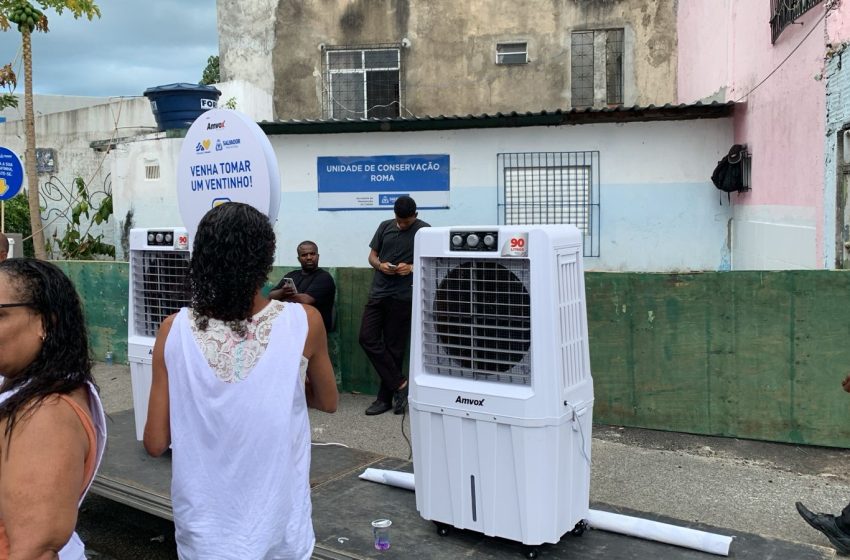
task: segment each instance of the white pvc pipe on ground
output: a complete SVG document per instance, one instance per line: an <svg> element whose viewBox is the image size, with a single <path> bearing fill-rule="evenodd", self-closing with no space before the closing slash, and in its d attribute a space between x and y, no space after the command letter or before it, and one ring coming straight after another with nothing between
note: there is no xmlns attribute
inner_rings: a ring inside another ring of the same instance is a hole
<svg viewBox="0 0 850 560"><path fill-rule="evenodd" d="M717 555L728 556L733 537L721 535L620 514L590 509L587 521L592 528L693 549ZM411 490L415 489L414 474L381 469L367 468L358 478Z"/></svg>
<svg viewBox="0 0 850 560"><path fill-rule="evenodd" d="M590 509L588 523L592 528L689 548L723 556L728 556L732 537L697 530L620 514Z"/></svg>

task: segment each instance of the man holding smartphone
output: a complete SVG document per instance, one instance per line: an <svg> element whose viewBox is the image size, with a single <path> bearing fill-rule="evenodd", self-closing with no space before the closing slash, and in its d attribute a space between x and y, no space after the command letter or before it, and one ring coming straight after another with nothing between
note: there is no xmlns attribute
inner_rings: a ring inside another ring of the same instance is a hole
<svg viewBox="0 0 850 560"><path fill-rule="evenodd" d="M410 196L399 196L394 205L394 219L384 221L378 227L370 243L369 263L375 270L369 297L362 316L359 341L381 380L377 398L365 411L365 415L378 415L393 409L395 414L402 414L406 409L408 382L402 371L405 350L409 340L412 302L412 283L414 239L417 230L430 225L418 218L416 203Z"/></svg>
<svg viewBox="0 0 850 560"><path fill-rule="evenodd" d="M297 257L302 269L287 273L275 287L269 292L269 298L284 301L290 301L314 306L321 313L327 332L333 331L333 311L335 296L335 283L331 274L319 267L319 255L316 243L309 241L303 241L297 247Z"/></svg>

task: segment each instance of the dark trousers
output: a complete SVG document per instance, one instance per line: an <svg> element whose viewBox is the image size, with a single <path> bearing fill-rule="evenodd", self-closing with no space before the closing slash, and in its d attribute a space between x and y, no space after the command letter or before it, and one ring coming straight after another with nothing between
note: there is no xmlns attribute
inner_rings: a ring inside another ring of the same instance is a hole
<svg viewBox="0 0 850 560"><path fill-rule="evenodd" d="M840 516L836 517L836 523L837 527L846 533L850 534L850 504L847 504L842 511Z"/></svg>
<svg viewBox="0 0 850 560"><path fill-rule="evenodd" d="M386 403L392 403L393 394L404 381L402 370L404 356L410 333L412 300L387 297L378 299L369 299L364 309L359 335L359 342L381 380L377 398Z"/></svg>

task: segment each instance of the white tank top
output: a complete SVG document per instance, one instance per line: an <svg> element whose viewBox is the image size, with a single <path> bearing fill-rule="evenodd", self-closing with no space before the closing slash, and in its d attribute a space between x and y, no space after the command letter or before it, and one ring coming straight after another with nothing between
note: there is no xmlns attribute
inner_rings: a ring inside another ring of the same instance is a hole
<svg viewBox="0 0 850 560"><path fill-rule="evenodd" d="M306 313L299 304L287 303L272 321L267 343L251 369L224 380L211 368L193 333L191 312L184 307L175 319L165 345L165 359L168 371L172 452L172 501L179 558L184 559L309 559L315 540L312 524L309 479L311 452L309 418L299 367L308 329Z"/></svg>

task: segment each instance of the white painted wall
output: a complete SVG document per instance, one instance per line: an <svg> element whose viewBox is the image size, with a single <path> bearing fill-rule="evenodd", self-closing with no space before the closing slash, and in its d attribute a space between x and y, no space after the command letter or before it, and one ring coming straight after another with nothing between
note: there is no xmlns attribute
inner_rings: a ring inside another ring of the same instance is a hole
<svg viewBox="0 0 850 560"><path fill-rule="evenodd" d="M719 194L709 179L716 161L727 151L732 139L731 119L707 119L690 121L442 131L270 136L281 170L282 187L280 215L275 227L278 235L277 265L296 265L295 246L304 238L317 241L324 266L366 266L369 242L379 221L392 217L392 211L317 211L316 157L323 156L386 155L447 153L451 156L451 208L444 210L423 210L419 216L433 225L497 224L497 154L502 152L599 150L600 154L601 208L600 257L585 259L588 270L639 271L721 270L730 268L732 206L719 204ZM172 139L147 139L120 146L120 157L116 157L115 186L116 214L122 215L132 205L137 227L179 226L173 171L181 141ZM159 158L163 178L157 182L143 180L143 158Z"/></svg>
<svg viewBox="0 0 850 560"><path fill-rule="evenodd" d="M111 185L113 189L122 190L114 176L109 176L112 168L111 154L106 151L97 151L91 147L92 143L147 134L156 127L149 101L143 97L133 98L113 98L108 102L73 110L47 114L36 118L36 144L38 148L52 148L56 150L57 173L53 174L40 174L38 179L43 205L48 208L44 224L45 236L48 240L55 234L61 237L64 233L67 222L60 214L67 214L73 198L61 193L73 193L73 182L76 177L82 177L92 190L101 190ZM24 162L26 145L25 126L21 119L0 124L0 145L16 151ZM115 245L120 258L120 234L118 222L124 217L116 212L114 217L104 224L91 230L93 234L103 233L105 242Z"/></svg>
<svg viewBox="0 0 850 560"><path fill-rule="evenodd" d="M235 109L257 122L274 120L273 102L271 93L260 88L249 82L242 80L233 80L213 85L222 92L217 105L223 109L226 103L232 99L235 104Z"/></svg>
<svg viewBox="0 0 850 560"><path fill-rule="evenodd" d="M37 117L48 114L67 111L104 104L117 99L116 97L69 96L59 95L53 95L35 94L33 98L34 112ZM0 112L0 116L5 117L7 121L20 120L24 119L24 94L14 94L18 100L18 107L12 107L4 109Z"/></svg>

